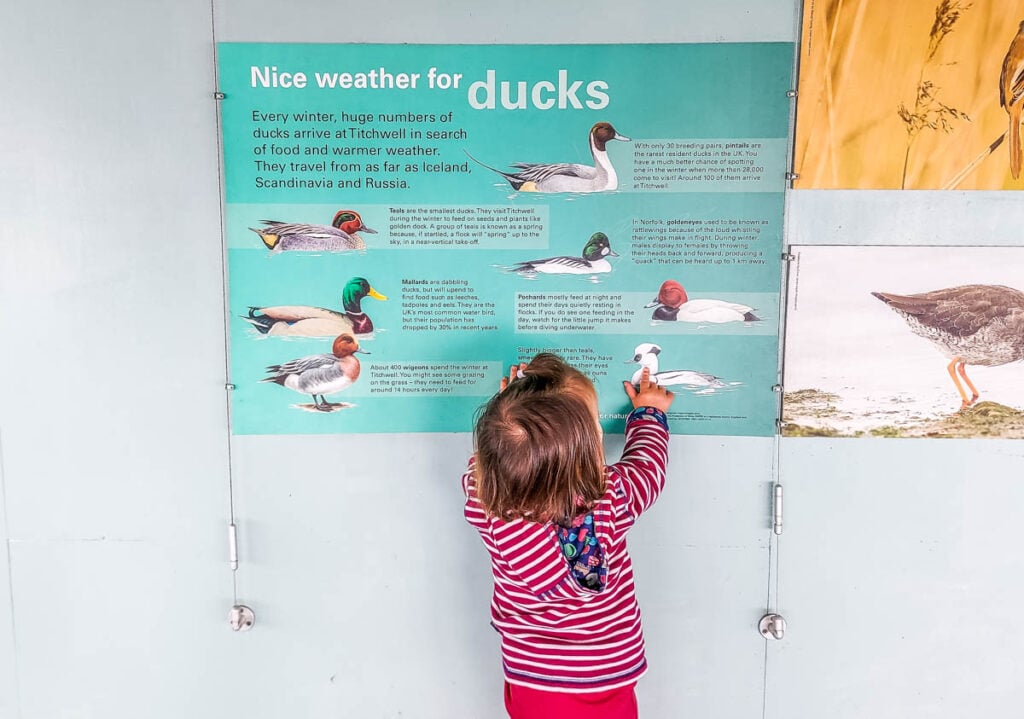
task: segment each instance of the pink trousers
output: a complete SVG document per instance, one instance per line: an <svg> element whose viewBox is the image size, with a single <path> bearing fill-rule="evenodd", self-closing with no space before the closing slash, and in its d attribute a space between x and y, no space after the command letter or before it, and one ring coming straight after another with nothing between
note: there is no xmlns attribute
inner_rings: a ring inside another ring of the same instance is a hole
<svg viewBox="0 0 1024 719"><path fill-rule="evenodd" d="M572 719L576 717L595 719L638 719L638 709L634 684L615 689L581 694L540 690L506 683L504 687L505 707L511 719Z"/></svg>

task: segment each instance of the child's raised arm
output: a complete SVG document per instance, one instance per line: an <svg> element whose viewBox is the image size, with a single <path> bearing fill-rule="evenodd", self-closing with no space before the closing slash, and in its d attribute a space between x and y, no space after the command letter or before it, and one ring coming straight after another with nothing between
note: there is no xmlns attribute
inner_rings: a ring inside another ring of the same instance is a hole
<svg viewBox="0 0 1024 719"><path fill-rule="evenodd" d="M624 381L624 388L635 409L627 420L625 445L621 459L611 467L613 472L622 478L629 512L635 518L653 504L664 486L668 452L668 428L665 413L674 401L674 393L650 381L648 368L644 368L638 388L634 388L630 383Z"/></svg>

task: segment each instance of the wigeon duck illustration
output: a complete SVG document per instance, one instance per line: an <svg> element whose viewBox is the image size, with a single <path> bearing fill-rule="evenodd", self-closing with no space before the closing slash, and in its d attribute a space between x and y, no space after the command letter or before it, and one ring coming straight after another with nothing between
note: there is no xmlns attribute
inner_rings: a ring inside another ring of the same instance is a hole
<svg viewBox="0 0 1024 719"><path fill-rule="evenodd" d="M636 363L641 366L632 376L631 383L638 387L644 367L650 370L650 381L662 386L680 385L696 388L718 389L726 386L725 382L713 375L695 370L670 370L659 372L659 364L658 357L662 348L658 345L651 343L643 343L635 347L633 358L625 363Z"/></svg>
<svg viewBox="0 0 1024 719"><path fill-rule="evenodd" d="M268 366L267 371L270 375L259 382L273 382L301 393L312 396L314 403L313 408L322 411L332 411L339 406L326 401L325 395L338 393L351 386L360 376L360 363L353 353L369 353L360 349L357 340L350 334L341 334L334 340L331 354L322 354L304 357L286 362L282 364Z"/></svg>
<svg viewBox="0 0 1024 719"><path fill-rule="evenodd" d="M376 230L366 226L358 212L351 210L338 210L330 226L295 223L287 223L274 220L260 220L266 226L262 229L248 228L258 235L269 250L277 252L288 251L326 251L335 252L366 249L365 242L358 232L376 234Z"/></svg>
<svg viewBox="0 0 1024 719"><path fill-rule="evenodd" d="M754 308L745 305L714 299L690 299L680 283L673 280L667 280L662 285L656 298L644 308L658 307L652 315L652 319L666 321L719 323L738 322L754 322L762 320L754 312Z"/></svg>
<svg viewBox="0 0 1024 719"><path fill-rule="evenodd" d="M612 267L610 263L606 258L619 256L611 249L609 238L602 232L595 232L584 246L581 257L569 256L559 256L520 262L509 269L525 276L535 276L539 274L587 274L606 273L611 271Z"/></svg>
<svg viewBox="0 0 1024 719"><path fill-rule="evenodd" d="M613 140L626 141L631 139L619 134L608 122L599 122L592 127L589 136L589 143L594 162L593 166L571 163L530 163L518 162L510 164L516 172L506 172L487 165L466 153L477 164L504 177L516 191L553 193L564 192L585 193L616 190L618 186L618 178L606 151L606 143Z"/></svg>
<svg viewBox="0 0 1024 719"><path fill-rule="evenodd" d="M995 285L965 285L908 295L877 292L870 293L886 304L905 320L913 333L930 341L950 360L946 368L962 399L961 410L971 405L980 397L978 391L966 374L965 365L996 366L1024 360L1024 293L1010 287ZM969 398L958 378L958 373L972 393Z"/></svg>
<svg viewBox="0 0 1024 719"><path fill-rule="evenodd" d="M375 290L365 278L353 277L345 286L342 293L343 311L311 306L289 306L249 307L248 316L241 316L261 333L274 336L302 336L306 337L335 336L348 333L358 336L366 336L373 332L374 327L370 317L361 309L361 300L367 296L381 301L389 299Z"/></svg>

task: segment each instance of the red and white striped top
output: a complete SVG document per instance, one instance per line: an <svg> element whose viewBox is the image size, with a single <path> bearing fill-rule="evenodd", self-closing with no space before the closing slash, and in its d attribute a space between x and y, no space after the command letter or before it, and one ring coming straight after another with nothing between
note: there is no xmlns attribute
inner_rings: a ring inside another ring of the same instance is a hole
<svg viewBox="0 0 1024 719"><path fill-rule="evenodd" d="M664 485L667 456L668 432L661 413L645 408L632 413L627 421L624 451L619 463L606 467L607 490L593 511L595 531L608 567L606 587L599 592L584 588L573 578L553 525L520 520L506 522L486 515L477 499L472 459L462 481L466 496L465 517L479 532L490 555L494 579L494 592L491 606L492 624L500 634L505 678L509 683L568 692L593 692L632 684L647 671L639 606L635 597L632 562L627 551L626 534L638 516L654 503Z"/></svg>

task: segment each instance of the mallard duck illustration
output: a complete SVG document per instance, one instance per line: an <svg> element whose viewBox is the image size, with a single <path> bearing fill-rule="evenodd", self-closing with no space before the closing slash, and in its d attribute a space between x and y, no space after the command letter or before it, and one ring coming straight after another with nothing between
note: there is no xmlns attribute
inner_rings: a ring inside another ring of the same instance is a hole
<svg viewBox="0 0 1024 719"><path fill-rule="evenodd" d="M311 306L291 306L249 307L248 316L241 316L261 333L274 336L303 336L307 337L336 336L347 333L362 337L373 332L374 327L370 317L361 309L361 300L367 296L381 301L389 299L375 290L365 278L355 277L347 282L342 293L343 311Z"/></svg>
<svg viewBox="0 0 1024 719"><path fill-rule="evenodd" d="M376 234L376 230L366 226L358 212L351 210L338 210L330 226L295 223L287 223L274 220L262 220L264 228L248 228L259 236L268 249L275 252L292 251L314 251L335 252L366 249L365 242L358 232Z"/></svg>
<svg viewBox="0 0 1024 719"><path fill-rule="evenodd" d="M267 371L270 375L259 382L273 382L303 394L311 395L314 403L313 408L322 411L332 411L339 406L326 401L325 395L335 394L349 388L360 376L360 363L353 353L369 353L360 349L357 340L350 334L341 334L334 340L331 354L322 354L304 357L276 365L267 366Z"/></svg>
<svg viewBox="0 0 1024 719"><path fill-rule="evenodd" d="M535 276L539 274L575 274L580 275L587 274L606 273L612 271L612 266L606 258L619 256L610 248L610 242L606 234L602 232L596 232L589 239L582 251L582 256L558 256L526 261L518 263L509 269L525 276Z"/></svg>
<svg viewBox="0 0 1024 719"><path fill-rule="evenodd" d="M506 172L484 164L467 152L468 156L479 165L504 177L516 191L553 193L562 192L586 193L615 190L618 186L618 178L606 151L606 143L613 140L626 141L631 139L620 134L608 122L599 122L590 129L589 143L594 162L594 166L572 163L530 163L518 162L510 164L516 172Z"/></svg>
<svg viewBox="0 0 1024 719"><path fill-rule="evenodd" d="M908 295L877 292L870 293L886 304L905 320L913 333L930 341L950 360L947 370L962 399L961 410L971 405L979 398L979 392L967 375L965 365L996 366L1024 360L1024 293L1009 287L997 285L965 285ZM961 383L958 375L972 392L970 398Z"/></svg>
<svg viewBox="0 0 1024 719"><path fill-rule="evenodd" d="M656 307L651 319L657 320L701 323L755 322L761 319L754 314L754 308L745 305L714 299L690 299L680 283L673 280L667 280L662 285L656 298L644 308Z"/></svg>
<svg viewBox="0 0 1024 719"><path fill-rule="evenodd" d="M653 343L643 343L635 347L634 356L631 360L626 360L627 363L637 363L641 367L632 375L631 382L638 387L644 367L649 369L651 381L661 386L682 385L689 387L715 389L725 387L726 383L716 376L694 370L669 370L659 372L659 363L658 356L661 352L661 347Z"/></svg>

